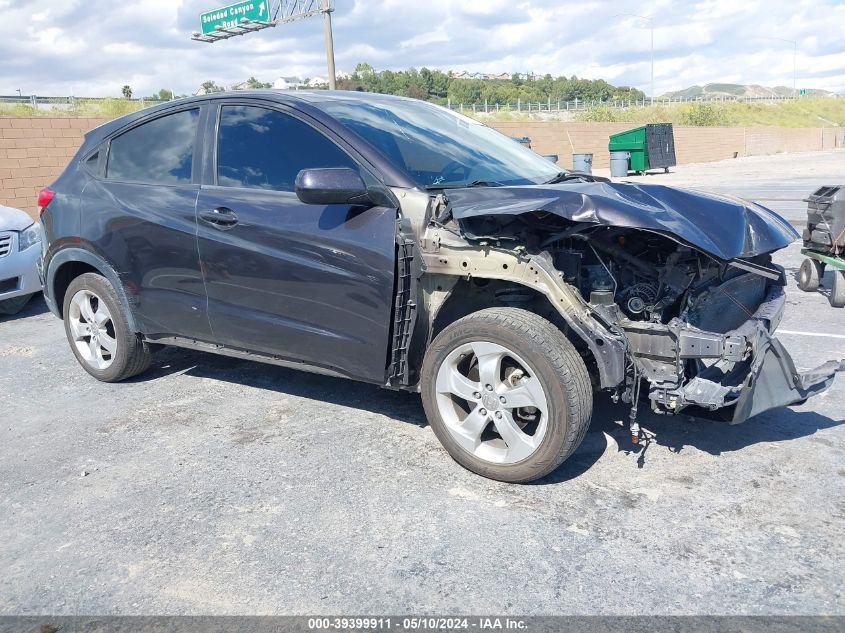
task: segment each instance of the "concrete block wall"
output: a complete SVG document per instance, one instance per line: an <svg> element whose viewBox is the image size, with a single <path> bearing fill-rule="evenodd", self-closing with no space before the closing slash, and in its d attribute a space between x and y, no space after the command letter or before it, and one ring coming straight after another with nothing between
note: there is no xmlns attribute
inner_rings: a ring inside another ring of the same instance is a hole
<svg viewBox="0 0 845 633"><path fill-rule="evenodd" d="M20 208L37 217L37 192L57 178L81 143L85 132L106 122L98 118L0 117L0 204ZM675 126L676 157L680 164L705 162L752 155L766 155L784 152L803 152L845 147L845 130L839 128L715 127L691 127ZM571 155L575 152L589 152L594 154L593 167L609 168L608 138L611 134L635 127L636 124L541 121L500 121L489 124L508 136L530 136L533 149L541 154L558 154L561 167L571 167Z"/></svg>
<svg viewBox="0 0 845 633"><path fill-rule="evenodd" d="M674 127L676 157L678 164L686 164L722 160L746 155L744 147L745 139L745 128L715 127Z"/></svg>
<svg viewBox="0 0 845 633"><path fill-rule="evenodd" d="M37 192L56 179L80 146L85 132L105 122L101 119L58 117L54 118L44 117L21 118L13 117L0 117L0 204L23 209L35 218L37 214Z"/></svg>
<svg viewBox="0 0 845 633"><path fill-rule="evenodd" d="M713 127L674 126L676 157L679 164L706 162L738 157L793 152L817 151L845 147L845 130L838 128ZM503 121L489 124L506 135L517 137L527 136L531 139L532 149L541 154L557 154L560 158L559 163L562 167L571 168L571 154L575 152L594 153L593 168L609 168L608 140L611 134L633 128L637 124L623 123L598 123L543 121Z"/></svg>
<svg viewBox="0 0 845 633"><path fill-rule="evenodd" d="M593 163L594 168L609 168L609 157L607 149L609 135L635 127L630 124L620 123L555 122L535 121L504 121L502 122L488 122L490 126L509 136L516 137L530 137L532 149L543 155L556 154L560 157L559 164L563 167L571 168L571 154L586 152L594 154Z"/></svg>

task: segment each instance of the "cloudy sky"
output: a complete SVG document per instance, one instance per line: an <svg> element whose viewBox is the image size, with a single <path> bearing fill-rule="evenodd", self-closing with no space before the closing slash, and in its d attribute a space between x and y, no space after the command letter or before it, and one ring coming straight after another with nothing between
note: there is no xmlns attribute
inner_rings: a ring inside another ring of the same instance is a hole
<svg viewBox="0 0 845 633"><path fill-rule="evenodd" d="M793 45L770 37L798 42L798 87L845 91L845 0L652 0L647 3L627 1L491 0L335 0L334 27L337 69L351 71L358 62L366 61L378 69L420 67L491 72L532 72L602 79L650 90L650 33L647 22L615 14L649 11L653 14L656 94L710 82L751 83L792 86ZM179 93L192 93L207 78L228 86L252 75L269 82L282 75L325 76L322 18L314 18L209 45L189 40L191 32L199 29L198 13L229 3L225 0L0 0L0 94L23 94L95 96L119 95L121 86L129 83L137 96L168 87Z"/></svg>

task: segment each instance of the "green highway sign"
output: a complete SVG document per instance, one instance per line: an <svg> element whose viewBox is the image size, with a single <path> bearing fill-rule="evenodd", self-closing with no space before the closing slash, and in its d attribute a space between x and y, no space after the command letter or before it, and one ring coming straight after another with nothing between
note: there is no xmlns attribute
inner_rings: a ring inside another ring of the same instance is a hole
<svg viewBox="0 0 845 633"><path fill-rule="evenodd" d="M202 31L204 35L215 33L218 27L222 29L230 29L239 25L243 19L254 21L266 22L270 20L269 9L269 0L244 0L222 8L203 13L200 16Z"/></svg>

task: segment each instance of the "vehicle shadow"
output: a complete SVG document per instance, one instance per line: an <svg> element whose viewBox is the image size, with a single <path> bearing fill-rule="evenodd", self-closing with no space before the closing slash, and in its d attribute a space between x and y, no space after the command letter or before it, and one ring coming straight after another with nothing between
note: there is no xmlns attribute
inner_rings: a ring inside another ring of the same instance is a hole
<svg viewBox="0 0 845 633"><path fill-rule="evenodd" d="M577 478L591 468L608 449L608 436L613 439L619 452L638 455L637 464L639 468L647 467L647 454L652 445L664 447L677 454L688 446L715 456L739 450L755 444L786 441L813 435L818 431L844 424L845 420L835 420L815 412L782 408L763 413L739 425L733 425L685 416L658 416L647 409L647 403L641 403L639 420L645 436L639 445L632 444L627 424L630 406L612 402L608 394L596 394L591 425L581 446L554 472L530 485L544 485L564 482ZM374 385L196 351L168 348L156 354L156 360L150 370L130 381L141 382L179 373L237 384L375 413L422 427L428 426L418 394L386 390Z"/></svg>
<svg viewBox="0 0 845 633"><path fill-rule="evenodd" d="M756 444L787 441L814 435L818 431L845 424L845 419L836 420L813 411L800 410L784 407L762 413L738 425L734 425L682 415L674 416L662 416L640 409L639 421L646 438L635 446L631 441L627 427L628 405L608 403L610 418L617 421L611 433L617 441L619 451L639 455L638 466L644 467L649 446L654 445L666 447L672 452L679 453L688 446L715 456L740 450ZM594 417L594 426L598 423Z"/></svg>
<svg viewBox="0 0 845 633"><path fill-rule="evenodd" d="M428 426L418 394L400 391L387 390L371 384L316 374L252 361L236 359L205 352L166 347L156 355L150 370L126 382L143 382L179 373L226 382L361 410L387 416L422 427Z"/></svg>
<svg viewBox="0 0 845 633"><path fill-rule="evenodd" d="M232 383L375 413L424 428L428 425L419 395L415 393L387 390L371 384L331 377L197 351L166 347L156 355L156 359L149 371L126 382L143 382L178 373ZM620 443L627 434L619 424L612 421L612 416L603 414L607 405L599 401L599 407L583 443L569 459L551 475L532 483L558 483L574 479L590 469L605 452L607 443L604 433L618 433Z"/></svg>
<svg viewBox="0 0 845 633"><path fill-rule="evenodd" d="M9 322L29 317L37 316L49 312L49 309L41 293L40 292L31 298L24 308L18 313L11 315L0 314L0 323Z"/></svg>

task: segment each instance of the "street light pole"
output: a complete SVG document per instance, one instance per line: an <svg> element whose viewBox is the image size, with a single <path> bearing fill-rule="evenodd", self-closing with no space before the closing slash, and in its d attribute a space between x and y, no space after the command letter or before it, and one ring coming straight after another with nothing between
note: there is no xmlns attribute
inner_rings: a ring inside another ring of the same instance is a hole
<svg viewBox="0 0 845 633"><path fill-rule="evenodd" d="M324 29L327 60L329 88L331 90L336 90L336 77L333 38L331 19L331 7L330 0L323 0Z"/></svg>
<svg viewBox="0 0 845 633"><path fill-rule="evenodd" d="M650 100L650 105L653 105L654 101L654 30L653 21L649 17L649 21L651 33L651 77Z"/></svg>
<svg viewBox="0 0 845 633"><path fill-rule="evenodd" d="M637 18L648 21L651 32L651 75L650 98L650 104L653 105L654 101L654 27L653 18L650 16L646 16L630 13L618 13L614 17L628 16Z"/></svg>

